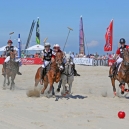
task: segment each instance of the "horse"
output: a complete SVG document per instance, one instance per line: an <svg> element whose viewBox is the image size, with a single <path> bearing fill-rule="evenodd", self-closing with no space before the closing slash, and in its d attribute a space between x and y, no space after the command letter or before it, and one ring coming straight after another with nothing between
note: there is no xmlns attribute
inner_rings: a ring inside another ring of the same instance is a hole
<svg viewBox="0 0 129 129"><path fill-rule="evenodd" d="M41 79L44 79L43 80L44 86L42 90L41 89L41 94L44 94L44 92L46 89L49 83L50 85L50 87L48 93L49 95L50 93L52 90L52 89L55 90L54 89L53 84L54 82L58 83L60 81L61 73L60 69L58 68L62 65L63 57L63 53L61 52L57 52L55 58L53 62L51 62L50 67L50 68L46 74L43 78L41 78L41 69L42 69L41 67L39 68L38 69L35 76L35 86L36 88L39 82L41 83ZM52 94L54 95L54 92L53 90L53 92Z"/></svg>
<svg viewBox="0 0 129 129"><path fill-rule="evenodd" d="M112 76L114 77L110 77L113 88L114 96L116 96L115 79L116 80L118 80L120 84L119 85L121 90L121 94L124 94L125 90L127 93L129 90L127 89L125 89L125 83L127 83L128 84L128 88L129 88L129 48L128 50L124 50L123 53L123 60L119 65L117 69L118 69L117 72ZM113 68L115 64L114 64L110 67L109 71L109 75L111 75L113 72Z"/></svg>
<svg viewBox="0 0 129 129"><path fill-rule="evenodd" d="M8 81L7 85L9 86L10 85L10 81L9 77L11 77L11 83L10 90L12 90L13 89L15 84L14 81L15 78L17 73L17 63L15 61L15 52L10 52L10 59L8 63L6 64L6 68L3 70L5 70L4 81L3 85L3 89L5 89L6 83L6 76Z"/></svg>
<svg viewBox="0 0 129 129"><path fill-rule="evenodd" d="M61 75L62 86L63 88L62 95L65 96L67 95L65 94L71 94L72 82L73 84L74 79L74 75L73 62L71 60L70 55L66 54L66 58L65 56L66 61L64 70ZM69 86L69 90L67 90L66 85L67 83Z"/></svg>

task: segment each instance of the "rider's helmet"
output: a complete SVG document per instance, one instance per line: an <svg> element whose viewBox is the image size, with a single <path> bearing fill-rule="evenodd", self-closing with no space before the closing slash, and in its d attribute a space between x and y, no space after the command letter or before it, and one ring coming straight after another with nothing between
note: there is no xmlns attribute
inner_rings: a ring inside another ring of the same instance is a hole
<svg viewBox="0 0 129 129"><path fill-rule="evenodd" d="M60 50L60 48L59 44L54 44L53 49L56 53L58 50Z"/></svg>
<svg viewBox="0 0 129 129"><path fill-rule="evenodd" d="M12 44L13 43L12 40L8 40L7 44L11 43Z"/></svg>
<svg viewBox="0 0 129 129"><path fill-rule="evenodd" d="M44 44L44 47L50 47L51 46L50 43L48 43L48 42Z"/></svg>
<svg viewBox="0 0 129 129"><path fill-rule="evenodd" d="M121 38L119 42L121 44L125 44L125 42L126 42L124 38Z"/></svg>

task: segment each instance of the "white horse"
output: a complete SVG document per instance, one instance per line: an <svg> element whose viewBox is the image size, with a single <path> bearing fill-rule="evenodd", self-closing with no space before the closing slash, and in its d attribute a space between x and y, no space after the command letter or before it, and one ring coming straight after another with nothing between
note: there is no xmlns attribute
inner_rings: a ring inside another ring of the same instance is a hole
<svg viewBox="0 0 129 129"><path fill-rule="evenodd" d="M74 76L73 63L69 54L66 54L65 58L66 60L64 70L62 74L61 75L62 84L63 88L62 94L65 96L67 94L71 94L71 92L72 84L74 80ZM70 85L69 86L69 91L66 91L66 84Z"/></svg>

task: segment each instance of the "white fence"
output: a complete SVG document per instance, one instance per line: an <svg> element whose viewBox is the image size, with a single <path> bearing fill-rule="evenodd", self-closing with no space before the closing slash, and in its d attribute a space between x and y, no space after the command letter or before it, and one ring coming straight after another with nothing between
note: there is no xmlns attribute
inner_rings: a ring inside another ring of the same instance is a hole
<svg viewBox="0 0 129 129"><path fill-rule="evenodd" d="M74 63L77 64L83 65L94 66L108 66L108 60L99 59L85 58L74 58Z"/></svg>

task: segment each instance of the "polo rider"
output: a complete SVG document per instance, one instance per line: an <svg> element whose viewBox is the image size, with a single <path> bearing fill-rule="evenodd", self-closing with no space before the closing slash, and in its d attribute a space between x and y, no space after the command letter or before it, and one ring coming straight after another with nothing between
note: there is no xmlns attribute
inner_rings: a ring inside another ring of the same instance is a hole
<svg viewBox="0 0 129 129"><path fill-rule="evenodd" d="M41 69L42 67L41 72L41 81L42 79L41 84L43 84L43 80L42 80L46 74L46 68L51 62L55 62L54 61L55 56L53 50L49 47L51 47L50 42L49 44L48 42L44 44L44 48L42 52L42 57L43 63Z"/></svg>
<svg viewBox="0 0 129 129"><path fill-rule="evenodd" d="M119 47L121 48L118 48L114 57L114 59L117 59L115 63L114 63L112 67L113 69L112 75L109 75L109 77L113 77L113 76L115 73L115 71L118 66L123 60L123 52L124 50L129 48L129 46L125 44L126 42L124 38L121 38L119 42L121 46Z"/></svg>
<svg viewBox="0 0 129 129"><path fill-rule="evenodd" d="M8 44L5 48L6 58L4 62L3 67L4 71L3 71L2 75L5 75L6 67L6 66L8 63L10 59L10 52L15 52L16 54L16 50L15 47L11 44L13 44L12 40L8 40L7 44ZM20 60L19 59L15 59L15 61L17 64L17 73L18 75L22 75L19 71L19 64Z"/></svg>

